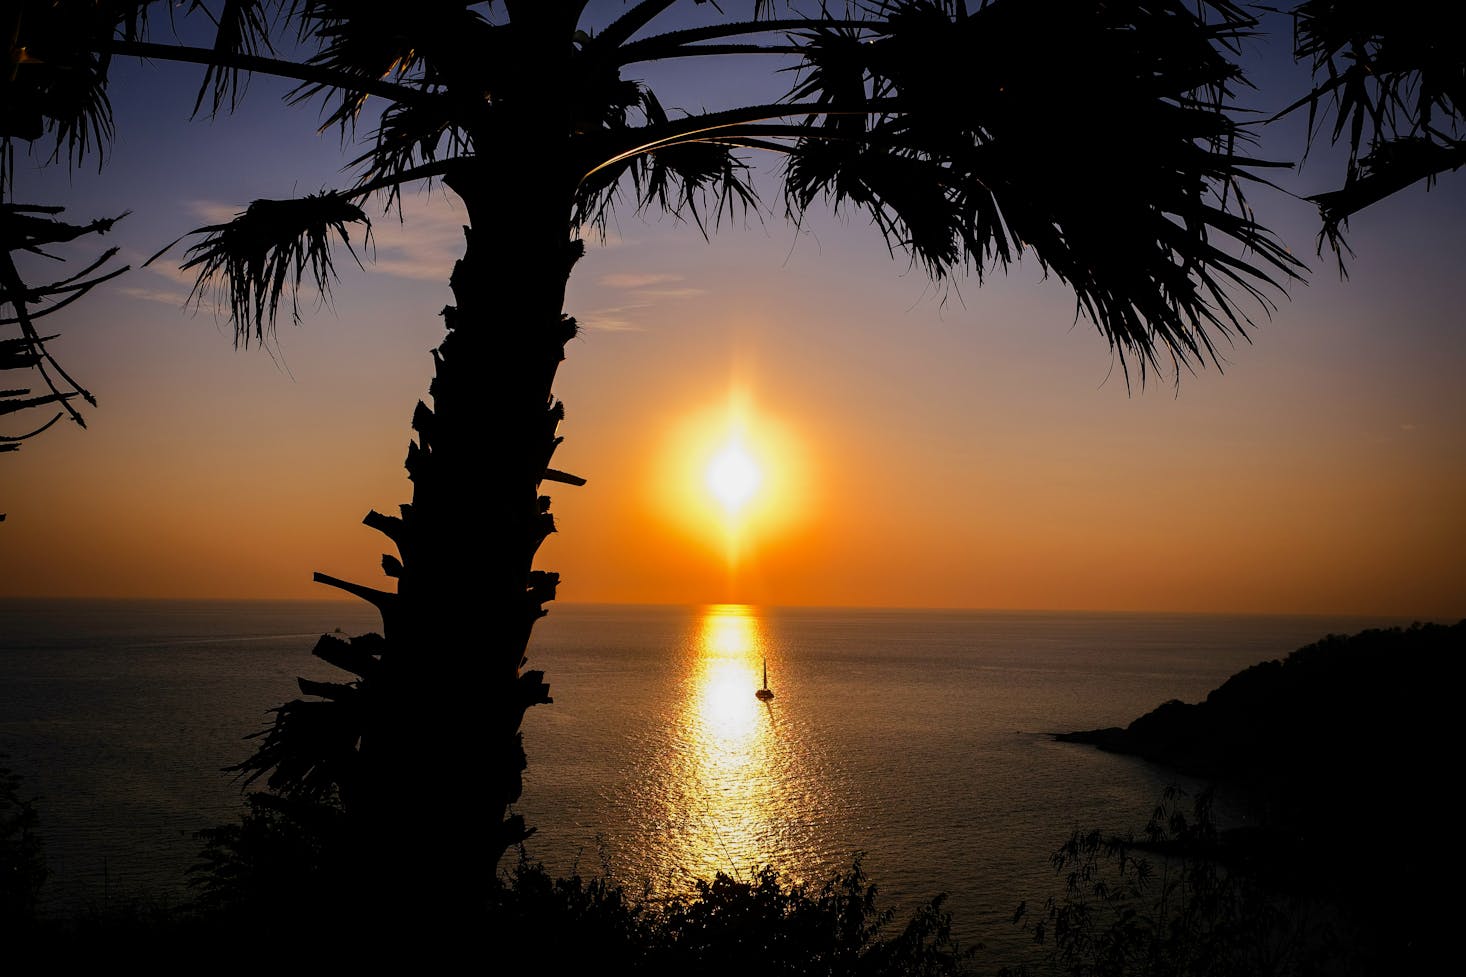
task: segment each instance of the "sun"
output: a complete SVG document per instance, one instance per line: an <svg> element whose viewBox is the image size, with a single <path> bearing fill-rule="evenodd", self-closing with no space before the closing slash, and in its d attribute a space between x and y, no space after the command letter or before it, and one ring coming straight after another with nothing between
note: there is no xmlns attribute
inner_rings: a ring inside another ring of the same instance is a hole
<svg viewBox="0 0 1466 977"><path fill-rule="evenodd" d="M760 553L770 553L808 518L813 506L808 445L768 405L758 405L750 388L736 385L725 398L678 416L668 424L647 486L646 505L659 522L665 521L699 547L716 552L729 569L756 567Z"/></svg>
<svg viewBox="0 0 1466 977"><path fill-rule="evenodd" d="M708 465L706 473L706 485L723 505L728 514L735 514L747 504L757 491L762 481L762 476L757 464L741 444L735 441L728 444L717 453Z"/></svg>

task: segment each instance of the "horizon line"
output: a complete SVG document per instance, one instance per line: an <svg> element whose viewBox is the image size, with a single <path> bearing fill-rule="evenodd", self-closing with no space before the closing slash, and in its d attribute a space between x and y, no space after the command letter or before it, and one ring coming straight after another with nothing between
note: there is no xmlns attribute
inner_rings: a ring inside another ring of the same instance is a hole
<svg viewBox="0 0 1466 977"><path fill-rule="evenodd" d="M1357 619L1382 618L1400 622L1437 622L1452 623L1466 619L1466 612L1455 614L1408 614L1385 610L1253 610L1130 608L1035 607L870 604L786 604L728 601L602 601L561 599L550 606L551 615L556 607L570 608L617 607L625 608L692 609L719 606L749 606L773 611L890 612L936 613L1191 616L1322 618L1328 617ZM131 596L85 595L0 595L0 605L30 602L195 603L312 604L361 604L358 600L348 597Z"/></svg>

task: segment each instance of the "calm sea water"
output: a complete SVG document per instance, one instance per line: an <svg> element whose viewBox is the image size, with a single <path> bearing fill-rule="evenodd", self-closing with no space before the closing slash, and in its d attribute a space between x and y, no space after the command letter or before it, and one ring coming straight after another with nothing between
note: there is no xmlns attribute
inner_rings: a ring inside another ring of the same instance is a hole
<svg viewBox="0 0 1466 977"><path fill-rule="evenodd" d="M1046 856L1077 826L1138 830L1166 784L1192 785L1145 763L1051 740L1049 732L1122 724L1169 698L1195 701L1243 666L1284 654L1325 634L1401 622L1339 618L646 607L560 606L537 629L530 665L546 670L556 703L531 710L523 726L530 763L520 810L537 830L526 852L557 872L610 870L625 883L665 894L719 871L745 876L768 862L797 878L816 882L861 851L866 869L893 905L908 905L945 891L960 935L1001 947L1015 938L1006 921L1019 899L1039 900L1055 886ZM238 816L240 791L220 769L249 754L244 735L263 726L268 708L296 695L294 677L333 678L333 670L308 656L316 634L338 628L353 634L377 627L369 607L325 602L0 601L0 750L38 801L52 875L47 896L53 912L140 896L164 902L186 899L185 871L198 851L193 832ZM765 660L775 698L766 705L755 698Z"/></svg>

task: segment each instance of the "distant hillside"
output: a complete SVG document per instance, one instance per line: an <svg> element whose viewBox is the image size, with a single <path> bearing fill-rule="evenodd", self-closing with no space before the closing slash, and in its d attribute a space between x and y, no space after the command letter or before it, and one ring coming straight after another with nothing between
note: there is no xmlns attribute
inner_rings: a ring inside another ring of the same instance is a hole
<svg viewBox="0 0 1466 977"><path fill-rule="evenodd" d="M1426 794L1441 795L1461 765L1454 751L1460 740L1456 717L1461 711L1463 654L1466 650L1466 620L1451 626L1431 624L1328 637L1295 651L1284 660L1264 662L1236 674L1197 705L1171 700L1124 727L1056 735L1062 741L1092 744L1108 751L1138 756L1198 777L1237 784L1260 793L1281 822L1305 823L1327 810L1335 828L1364 826Z"/></svg>
<svg viewBox="0 0 1466 977"><path fill-rule="evenodd" d="M1249 823L1223 832L1210 856L1250 894L1245 915L1254 922L1268 918L1319 925L1305 959L1320 951L1317 969L1274 971L1260 965L1257 972L1365 976L1435 973L1459 957L1460 901L1437 893L1455 891L1462 879L1453 859L1457 847L1462 658L1466 651L1466 620L1454 625L1424 625L1327 637L1280 660L1260 663L1235 675L1197 704L1169 701L1124 727L1060 734L1056 738L1129 754L1210 780L1224 793L1248 800Z"/></svg>

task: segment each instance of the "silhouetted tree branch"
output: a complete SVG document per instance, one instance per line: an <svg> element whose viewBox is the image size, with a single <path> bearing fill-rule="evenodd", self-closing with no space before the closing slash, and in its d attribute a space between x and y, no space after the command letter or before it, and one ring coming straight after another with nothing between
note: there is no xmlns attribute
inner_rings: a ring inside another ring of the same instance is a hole
<svg viewBox="0 0 1466 977"><path fill-rule="evenodd" d="M1416 0L1374 4L1360 0L1304 0L1293 7L1295 58L1312 66L1314 89L1279 113L1285 115L1306 108L1310 142L1326 128L1331 143L1344 143L1348 150L1343 187L1310 198L1318 205L1323 223L1318 245L1320 253L1326 241L1339 259L1340 273L1345 273L1343 259L1348 250L1343 234L1350 216L1407 187L1457 169L1466 161L1466 43L1466 10L1459 4L1439 4Z"/></svg>

